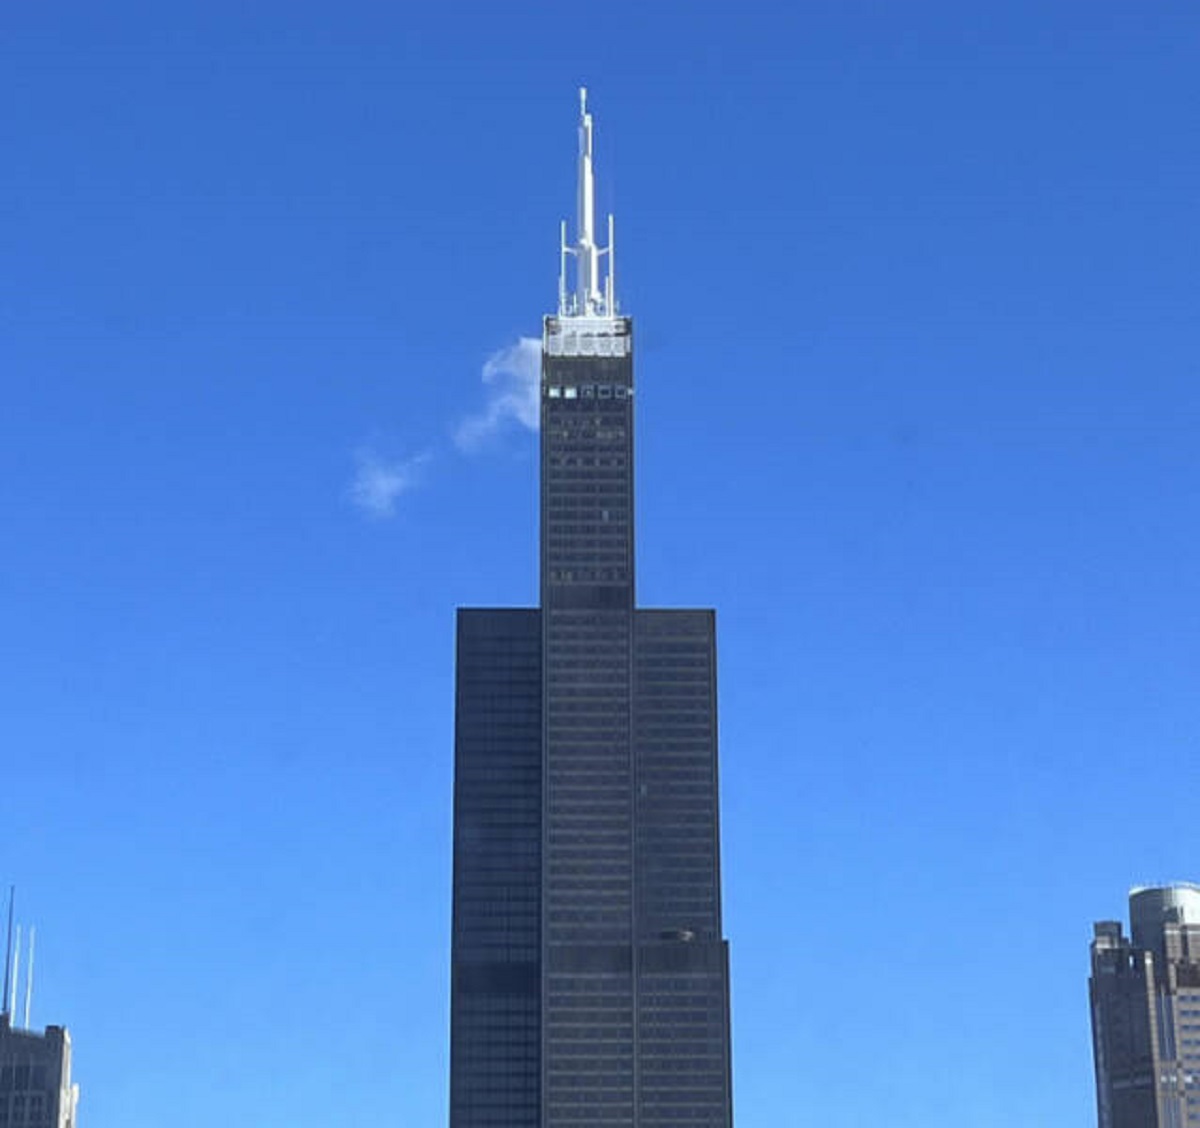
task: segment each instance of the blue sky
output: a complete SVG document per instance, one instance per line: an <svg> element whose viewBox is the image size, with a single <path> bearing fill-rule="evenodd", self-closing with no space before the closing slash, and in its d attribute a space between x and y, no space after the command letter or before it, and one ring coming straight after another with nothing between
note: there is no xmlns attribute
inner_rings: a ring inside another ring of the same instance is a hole
<svg viewBox="0 0 1200 1128"><path fill-rule="evenodd" d="M3 502L0 881L19 884L18 917L39 927L34 1022L71 1025L88 1128L221 1125L445 1122L453 611L458 604L529 604L536 599L536 438L522 422L522 346L555 300L558 222L573 210L576 86L588 83L596 116L600 207L617 211L620 294L637 327L640 601L719 609L726 926L733 950L735 1096L739 1128L1090 1126L1094 1121L1085 979L1091 921L1120 914L1130 883L1200 876L1200 835L1187 798L1197 786L1200 658L1200 333L1197 329L1199 13L1194 4L866 2L734 6L605 4L586 19L562 5L141 4L13 5L1 31L0 498Z"/></svg>

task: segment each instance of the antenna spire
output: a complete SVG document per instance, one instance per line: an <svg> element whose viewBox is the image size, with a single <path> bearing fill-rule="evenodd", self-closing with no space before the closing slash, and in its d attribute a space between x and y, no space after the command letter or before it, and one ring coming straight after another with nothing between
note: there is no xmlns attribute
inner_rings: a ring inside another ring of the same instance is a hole
<svg viewBox="0 0 1200 1128"><path fill-rule="evenodd" d="M19 923L16 927L16 944L13 961L11 985L11 991L7 1011L10 1017L10 1024L16 1024L16 1005L19 975L21 940L21 927Z"/></svg>
<svg viewBox="0 0 1200 1128"><path fill-rule="evenodd" d="M608 246L601 248L596 243L593 131L593 120L587 106L587 88L580 87L580 102L576 242L572 246L567 243L566 222L563 223L560 261L559 316L612 317L616 315L613 263L614 225L612 214L608 216ZM576 258L576 284L573 293L568 293L566 277L566 258L569 254ZM609 261L603 291L600 280L600 259L607 256Z"/></svg>
<svg viewBox="0 0 1200 1128"><path fill-rule="evenodd" d="M24 1003L24 1029L31 1030L30 1021L33 986L36 931L35 926L30 926L28 940L28 965L26 973L26 987Z"/></svg>
<svg viewBox="0 0 1200 1128"><path fill-rule="evenodd" d="M6 958L5 959L3 995L0 1001L0 1014L10 1015L9 1006L9 1000L12 969L13 945L13 920L15 893L15 885L10 887L8 914Z"/></svg>

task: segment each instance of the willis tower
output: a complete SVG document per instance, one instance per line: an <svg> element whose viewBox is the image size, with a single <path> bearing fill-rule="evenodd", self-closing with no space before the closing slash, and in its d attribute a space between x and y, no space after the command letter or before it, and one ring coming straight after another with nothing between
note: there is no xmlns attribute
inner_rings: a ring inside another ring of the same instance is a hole
<svg viewBox="0 0 1200 1128"><path fill-rule="evenodd" d="M728 949L721 927L714 612L639 608L634 590L633 323L617 311L611 215L604 248L595 241L592 117L581 90L577 233L571 245L563 223L558 311L544 319L541 374L540 607L460 610L457 617L450 1128L731 1128Z"/></svg>

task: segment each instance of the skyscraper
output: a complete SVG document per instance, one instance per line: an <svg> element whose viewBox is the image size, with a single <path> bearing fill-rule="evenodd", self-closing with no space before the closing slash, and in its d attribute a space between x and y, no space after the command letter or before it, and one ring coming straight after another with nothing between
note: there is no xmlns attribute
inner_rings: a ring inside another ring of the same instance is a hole
<svg viewBox="0 0 1200 1128"><path fill-rule="evenodd" d="M1200 1124L1200 885L1177 884L1168 886L1136 888L1129 893L1131 937L1125 937L1120 921L1097 921L1091 946L1090 994L1099 1128L1198 1128Z"/></svg>
<svg viewBox="0 0 1200 1128"><path fill-rule="evenodd" d="M48 1025L42 1032L13 1028L11 1014L0 1014L0 1127L11 1128L75 1128L79 1089L71 1080L71 1040L66 1028Z"/></svg>
<svg viewBox="0 0 1200 1128"><path fill-rule="evenodd" d="M450 1123L453 1128L724 1128L731 1124L728 953L722 930L719 867L715 640L713 611L638 609L634 590L633 325L616 303L612 216L604 248L595 240L592 118L581 90L577 237L570 245L563 225L558 311L544 320L541 379L540 607L527 609L459 609L457 628Z"/></svg>
<svg viewBox="0 0 1200 1128"><path fill-rule="evenodd" d="M60 1026L47 1026L41 1034L29 1028L33 979L33 935L30 929L25 965L24 1022L18 1027L20 963L20 930L18 926L15 949L13 942L13 895L10 890L6 952L0 1008L0 1128L75 1128L79 1089L71 1080L71 1041L68 1031Z"/></svg>

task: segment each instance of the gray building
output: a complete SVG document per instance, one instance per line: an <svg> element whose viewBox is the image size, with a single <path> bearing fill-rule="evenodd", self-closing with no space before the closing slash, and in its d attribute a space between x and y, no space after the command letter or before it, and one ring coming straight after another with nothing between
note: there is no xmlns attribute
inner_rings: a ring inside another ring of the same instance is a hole
<svg viewBox="0 0 1200 1128"><path fill-rule="evenodd" d="M1099 1127L1104 1128L1200 1128L1200 885L1182 883L1167 886L1134 888L1129 895L1131 936L1126 937L1119 921L1096 922L1091 950L1090 994Z"/></svg>
<svg viewBox="0 0 1200 1128"><path fill-rule="evenodd" d="M724 1128L731 1124L728 952L722 932L719 863L714 612L637 608L634 589L633 326L616 305L612 217L605 248L595 242L591 117L580 92L578 239L568 246L564 224L558 312L544 321L541 380L541 500L540 607L527 609L460 609L457 624L450 1121L452 1128ZM574 288L568 289L567 259L574 259Z"/></svg>
<svg viewBox="0 0 1200 1128"><path fill-rule="evenodd" d="M0 1128L75 1128L79 1092L71 1077L71 1043L69 1033L61 1026L48 1026L42 1033L13 1027L8 1012L0 1014Z"/></svg>

